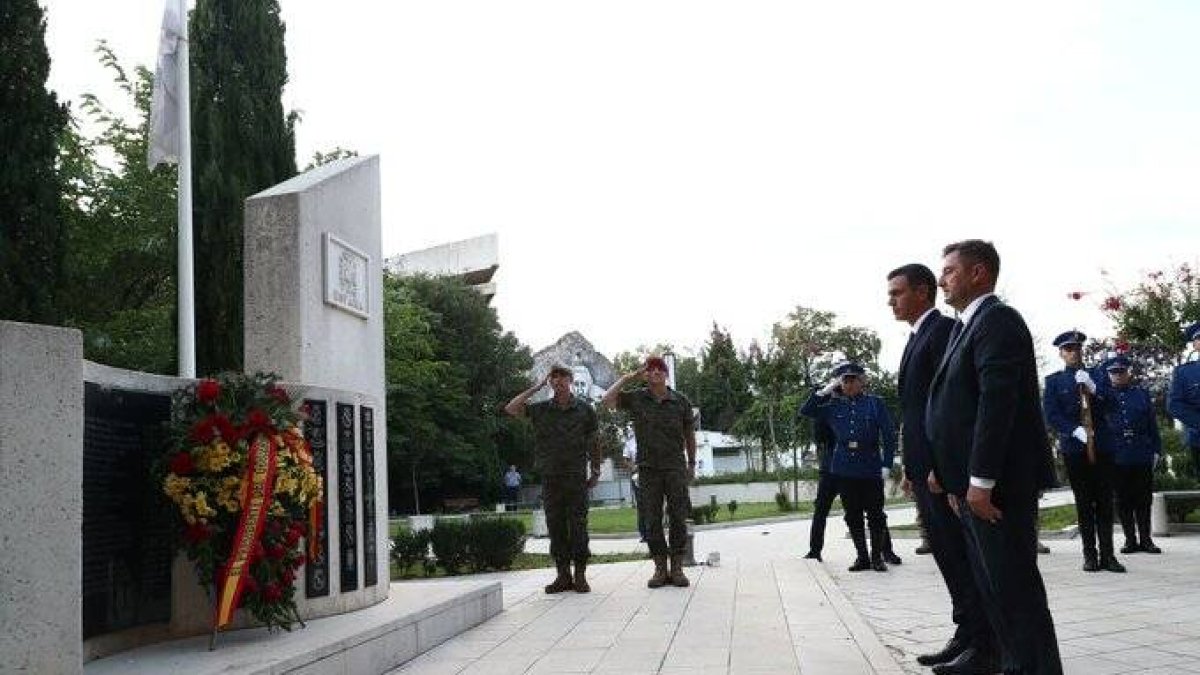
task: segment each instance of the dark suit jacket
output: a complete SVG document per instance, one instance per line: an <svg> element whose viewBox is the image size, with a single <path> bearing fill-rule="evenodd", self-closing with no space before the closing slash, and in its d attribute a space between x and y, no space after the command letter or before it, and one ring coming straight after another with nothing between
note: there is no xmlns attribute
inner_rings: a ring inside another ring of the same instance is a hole
<svg viewBox="0 0 1200 675"><path fill-rule="evenodd" d="M1020 313L993 297L986 299L949 348L931 383L926 422L930 439L935 474L947 490L960 496L967 491L970 476L997 480L991 498L1003 510L1007 498L1035 508L1037 490L1054 485L1052 456L1040 405L1039 388L1032 338Z"/></svg>
<svg viewBox="0 0 1200 675"><path fill-rule="evenodd" d="M918 332L910 337L904 352L898 373L898 389L901 408L903 462L906 475L910 480L925 480L931 468L931 451L925 421L930 384L944 354L950 333L955 323L954 319L945 316L935 309L921 324Z"/></svg>

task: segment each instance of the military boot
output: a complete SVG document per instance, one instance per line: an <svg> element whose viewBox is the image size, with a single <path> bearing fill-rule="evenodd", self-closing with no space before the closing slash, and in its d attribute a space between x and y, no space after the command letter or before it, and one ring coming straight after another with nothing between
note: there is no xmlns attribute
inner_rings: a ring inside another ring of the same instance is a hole
<svg viewBox="0 0 1200 675"><path fill-rule="evenodd" d="M653 559L655 566L655 571L653 575L647 582L647 586L652 589L659 588L665 585L668 579L667 558L665 555L654 555Z"/></svg>
<svg viewBox="0 0 1200 675"><path fill-rule="evenodd" d="M1096 572L1100 570L1100 567L1097 554L1095 550L1084 549L1084 562L1082 568L1084 572Z"/></svg>
<svg viewBox="0 0 1200 675"><path fill-rule="evenodd" d="M669 580L671 584L677 587L686 587L690 584L689 580L685 575L683 571L682 555L677 554L670 557L670 563Z"/></svg>
<svg viewBox="0 0 1200 675"><path fill-rule="evenodd" d="M574 590L579 593L589 593L591 589L586 577L586 561L575 561L573 585Z"/></svg>
<svg viewBox="0 0 1200 675"><path fill-rule="evenodd" d="M556 561L557 575L556 579L550 584L544 587L545 594L555 594L570 590L574 587L571 575L570 563L567 561Z"/></svg>

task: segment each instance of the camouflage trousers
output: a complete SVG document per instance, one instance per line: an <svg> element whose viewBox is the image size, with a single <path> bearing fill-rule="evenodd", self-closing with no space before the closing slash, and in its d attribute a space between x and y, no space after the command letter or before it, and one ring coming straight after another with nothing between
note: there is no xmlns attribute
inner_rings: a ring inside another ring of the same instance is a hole
<svg viewBox="0 0 1200 675"><path fill-rule="evenodd" d="M690 512L689 479L686 469L665 469L639 468L640 498L639 505L647 525L647 542L652 556L684 555L686 547L686 521ZM664 534L663 517L664 501L669 525L669 548Z"/></svg>
<svg viewBox="0 0 1200 675"><path fill-rule="evenodd" d="M588 490L585 478L581 475L549 475L543 479L543 503L550 540L550 553L556 562L563 563L572 561L586 563L590 556L587 518L588 514Z"/></svg>

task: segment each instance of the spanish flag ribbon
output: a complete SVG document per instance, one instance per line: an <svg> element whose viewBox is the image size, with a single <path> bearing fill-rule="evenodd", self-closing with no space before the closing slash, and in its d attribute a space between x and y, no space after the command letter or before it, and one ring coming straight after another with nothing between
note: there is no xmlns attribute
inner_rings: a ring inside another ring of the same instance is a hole
<svg viewBox="0 0 1200 675"><path fill-rule="evenodd" d="M250 573L251 554L255 545L261 538L265 522L271 503L275 481L277 446L272 437L265 433L257 433L250 443L246 475L243 483L246 489L244 503L229 559L221 570L217 586L217 600L214 618L214 628L218 630L228 626L239 604L247 577Z"/></svg>

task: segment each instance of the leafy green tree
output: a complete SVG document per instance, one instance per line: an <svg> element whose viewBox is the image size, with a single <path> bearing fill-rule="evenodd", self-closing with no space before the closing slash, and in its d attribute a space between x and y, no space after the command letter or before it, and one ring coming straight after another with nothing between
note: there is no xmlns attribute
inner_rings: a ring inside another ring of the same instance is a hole
<svg viewBox="0 0 1200 675"><path fill-rule="evenodd" d="M62 182L56 170L59 138L67 128L68 112L45 86L51 64L45 43L45 17L37 0L7 0L0 4L0 131L0 308L0 318L57 325L62 316L58 302L67 245L62 209Z"/></svg>
<svg viewBox="0 0 1200 675"><path fill-rule="evenodd" d="M879 366L878 356L881 345L879 338L868 328L838 324L836 313L798 306L784 321L775 324L767 347L752 345L748 357L755 400L733 425L732 432L739 437L756 441L762 450L762 466L767 469L769 455L788 449L795 450L812 444L812 426L805 421L797 419L798 408L816 386L828 379L834 366L845 359L861 362L871 375L872 390L895 400L894 376Z"/></svg>
<svg viewBox="0 0 1200 675"><path fill-rule="evenodd" d="M747 369L737 352L729 332L714 324L707 343L702 351L698 375L698 396L694 404L699 406L704 428L727 433L736 420L751 404Z"/></svg>
<svg viewBox="0 0 1200 675"><path fill-rule="evenodd" d="M304 169L305 173L310 170L337 160L358 156L358 152L346 149L339 146L327 152L318 151L314 152L313 158Z"/></svg>
<svg viewBox="0 0 1200 675"><path fill-rule="evenodd" d="M446 277L385 277L385 334L386 372L389 401L389 476L395 489L392 505L426 508L442 498L467 495L492 501L499 495L502 467L510 463L528 467L531 459L531 432L527 422L504 417L500 409L511 397L528 386L524 376L533 363L529 352L511 333L503 331L493 308L477 293L461 281ZM410 495L406 503L400 495Z"/></svg>
<svg viewBox="0 0 1200 675"><path fill-rule="evenodd" d="M284 114L281 97L287 78L284 32L278 0L198 0L190 23L193 151L197 371L203 373L241 369L243 356L243 205L246 198L296 174L294 139L295 113Z"/></svg>
<svg viewBox="0 0 1200 675"><path fill-rule="evenodd" d="M158 373L176 373L176 169L164 165L152 171L146 167L152 75L145 67L136 67L130 75L107 44L101 41L96 50L100 60L120 90L135 113L129 120L91 94L84 94L80 108L89 126L99 130L95 138L83 138L74 122L61 139L59 165L66 187L64 212L70 235L63 307L65 323L83 330L85 354L91 360L119 367Z"/></svg>

